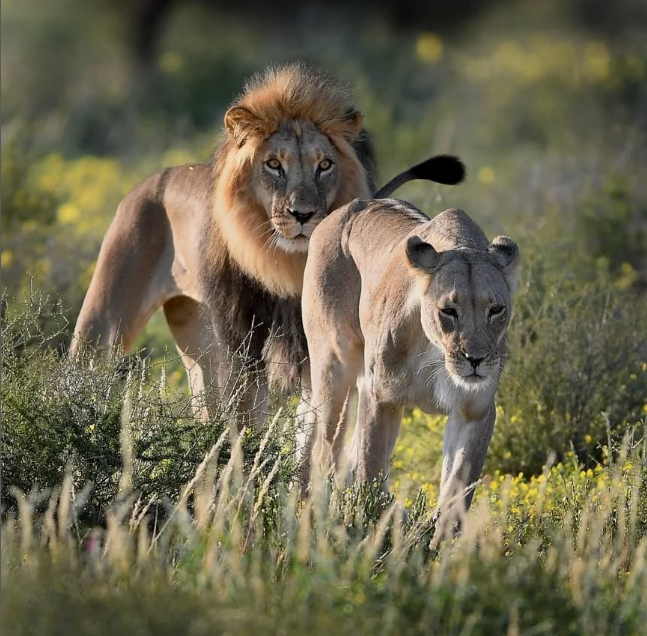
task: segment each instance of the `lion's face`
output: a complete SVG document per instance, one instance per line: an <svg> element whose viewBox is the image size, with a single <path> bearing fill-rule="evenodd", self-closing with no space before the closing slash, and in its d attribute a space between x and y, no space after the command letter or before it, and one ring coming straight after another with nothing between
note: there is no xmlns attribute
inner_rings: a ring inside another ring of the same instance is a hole
<svg viewBox="0 0 647 636"><path fill-rule="evenodd" d="M409 257L423 279L419 287L422 325L426 335L440 350L444 356L444 366L454 385L472 391L495 385L505 362L505 336L511 315L511 298L519 272L519 253L516 244L508 237L497 237L486 252L471 250L457 250L438 253L428 244L415 237L419 242L410 243L407 249Z"/></svg>
<svg viewBox="0 0 647 636"><path fill-rule="evenodd" d="M304 123L283 126L263 143L255 154L254 177L253 181L255 195L266 211L268 220L264 228L267 246L290 252L306 252L310 236L315 228L323 219L333 204L338 192L340 179L338 154L328 138L312 124Z"/></svg>
<svg viewBox="0 0 647 636"><path fill-rule="evenodd" d="M368 198L372 190L373 153L369 138L363 128L363 116L355 108L348 90L324 74L312 71L301 65L291 65L270 70L248 82L244 93L224 115L225 134L215 156L214 171L216 187L213 192L213 208L219 232L233 261L249 276L262 284L267 291L284 298L300 296L310 235L328 212L356 198Z"/></svg>

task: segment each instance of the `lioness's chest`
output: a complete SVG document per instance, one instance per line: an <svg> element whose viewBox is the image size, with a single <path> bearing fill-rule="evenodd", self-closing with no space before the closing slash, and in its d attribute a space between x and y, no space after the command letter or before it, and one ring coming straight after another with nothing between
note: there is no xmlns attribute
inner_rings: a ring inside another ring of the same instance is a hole
<svg viewBox="0 0 647 636"><path fill-rule="evenodd" d="M447 412L443 409L441 377L445 374L443 358L437 352L427 350L407 352L391 350L386 346L378 355L371 366L372 381L376 396L380 401L405 406L416 406L428 413L436 413Z"/></svg>

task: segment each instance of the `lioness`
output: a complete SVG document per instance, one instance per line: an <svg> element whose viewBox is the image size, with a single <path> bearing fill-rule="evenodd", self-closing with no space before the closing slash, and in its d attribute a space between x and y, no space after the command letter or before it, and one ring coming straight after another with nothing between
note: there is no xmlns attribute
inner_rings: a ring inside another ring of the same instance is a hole
<svg viewBox="0 0 647 636"><path fill-rule="evenodd" d="M317 462L340 470L347 396L358 379L359 401L357 422L348 462L360 480L370 480L387 473L405 405L416 405L429 413L449 413L445 432L439 510L447 507L453 497L478 480L495 423L495 394L505 361L505 337L511 314L511 301L519 278L520 256L516 242L502 235L490 243L476 223L463 211L451 208L431 219L405 201L389 200L357 200L332 213L318 226L311 239L302 300L303 319L311 360L312 403L317 413ZM466 510L473 496L471 488L461 496ZM312 450L316 437L312 434L307 449ZM389 187L376 196L388 195Z"/></svg>

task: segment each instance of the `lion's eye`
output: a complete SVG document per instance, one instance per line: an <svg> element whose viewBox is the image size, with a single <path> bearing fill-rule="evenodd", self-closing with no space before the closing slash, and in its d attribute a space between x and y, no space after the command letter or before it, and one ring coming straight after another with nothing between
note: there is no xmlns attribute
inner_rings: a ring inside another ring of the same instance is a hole
<svg viewBox="0 0 647 636"><path fill-rule="evenodd" d="M459 318L458 317L458 315L457 310L451 307L444 307L439 309L441 315L455 319Z"/></svg>
<svg viewBox="0 0 647 636"><path fill-rule="evenodd" d="M505 306L500 305L498 306L494 306L489 309L489 317L495 317L503 314L505 310Z"/></svg>
<svg viewBox="0 0 647 636"><path fill-rule="evenodd" d="M265 166L274 171L280 170L282 166L281 167L281 163L278 159L274 158L270 158L270 159L266 161Z"/></svg>
<svg viewBox="0 0 647 636"><path fill-rule="evenodd" d="M318 168L320 172L325 172L329 171L332 167L333 164L331 160L327 159L323 159L319 164Z"/></svg>

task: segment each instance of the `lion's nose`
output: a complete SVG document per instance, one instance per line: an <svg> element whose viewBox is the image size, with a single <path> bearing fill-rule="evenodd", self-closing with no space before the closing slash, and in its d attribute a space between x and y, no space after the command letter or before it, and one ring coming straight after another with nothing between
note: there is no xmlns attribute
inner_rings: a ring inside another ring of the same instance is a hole
<svg viewBox="0 0 647 636"><path fill-rule="evenodd" d="M314 216L315 212L302 212L292 209L288 209L288 211L296 220L302 224L305 224L308 220Z"/></svg>
<svg viewBox="0 0 647 636"><path fill-rule="evenodd" d="M461 352L468 362L472 365L473 369L476 369L479 365L487 356L477 357L475 357L465 352Z"/></svg>

